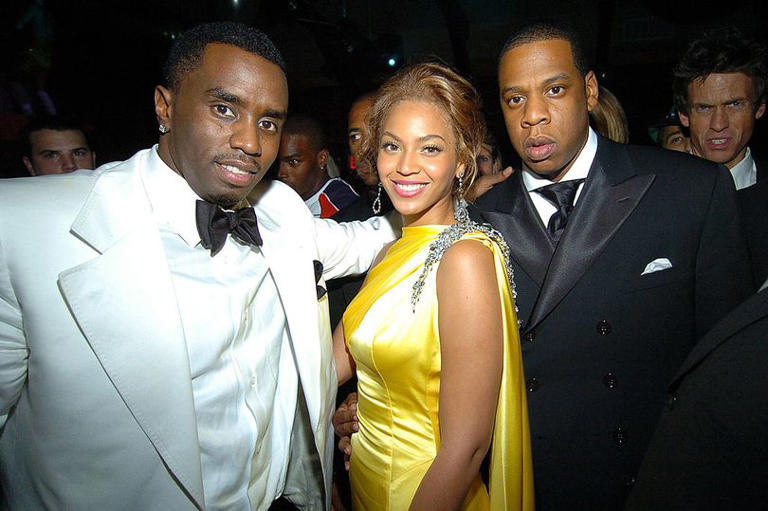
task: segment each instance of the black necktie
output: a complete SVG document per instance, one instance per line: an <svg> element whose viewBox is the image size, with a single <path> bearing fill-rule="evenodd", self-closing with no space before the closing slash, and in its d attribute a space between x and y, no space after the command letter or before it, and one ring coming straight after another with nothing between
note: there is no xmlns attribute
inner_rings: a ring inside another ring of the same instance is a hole
<svg viewBox="0 0 768 511"><path fill-rule="evenodd" d="M557 211L551 216L547 225L547 229L553 241L558 242L566 225L569 215L573 209L574 198L579 185L585 180L583 179L577 179L575 180L563 181L542 187L535 190L556 207Z"/></svg>
<svg viewBox="0 0 768 511"><path fill-rule="evenodd" d="M255 212L252 207L243 208L234 212L224 211L219 206L199 199L196 204L196 217L197 229L204 247L211 250L211 257L215 256L223 247L230 232L243 243L257 246L261 246L263 242L258 229Z"/></svg>

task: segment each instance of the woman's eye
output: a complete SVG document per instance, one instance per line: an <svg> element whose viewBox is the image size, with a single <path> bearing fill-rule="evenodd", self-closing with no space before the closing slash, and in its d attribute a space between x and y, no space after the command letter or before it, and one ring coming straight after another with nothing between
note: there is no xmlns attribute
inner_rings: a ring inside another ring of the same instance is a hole
<svg viewBox="0 0 768 511"><path fill-rule="evenodd" d="M386 142L382 144L382 149L389 152L394 151L396 151L399 147L395 144L390 142Z"/></svg>

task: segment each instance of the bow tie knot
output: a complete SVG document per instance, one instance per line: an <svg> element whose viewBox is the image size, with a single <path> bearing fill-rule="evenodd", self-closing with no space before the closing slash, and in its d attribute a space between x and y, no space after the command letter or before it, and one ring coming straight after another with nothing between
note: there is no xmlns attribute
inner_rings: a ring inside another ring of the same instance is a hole
<svg viewBox="0 0 768 511"><path fill-rule="evenodd" d="M261 246L263 242L259 232L255 212L252 207L243 208L233 212L222 210L219 206L199 199L196 204L196 223L203 247L211 250L211 256L215 256L223 247L229 233L245 244Z"/></svg>

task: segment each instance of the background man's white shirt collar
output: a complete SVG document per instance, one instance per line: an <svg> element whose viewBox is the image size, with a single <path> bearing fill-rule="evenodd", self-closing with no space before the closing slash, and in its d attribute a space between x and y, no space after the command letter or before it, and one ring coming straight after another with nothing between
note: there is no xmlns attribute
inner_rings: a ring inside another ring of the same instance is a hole
<svg viewBox="0 0 768 511"><path fill-rule="evenodd" d="M731 173L737 190L740 190L746 188L755 184L757 179L757 173L756 166L749 147L747 147L744 158L731 169Z"/></svg>

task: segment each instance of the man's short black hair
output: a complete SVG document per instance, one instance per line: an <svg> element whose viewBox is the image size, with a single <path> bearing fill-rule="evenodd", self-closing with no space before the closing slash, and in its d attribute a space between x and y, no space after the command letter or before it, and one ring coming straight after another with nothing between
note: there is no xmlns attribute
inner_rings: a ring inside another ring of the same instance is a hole
<svg viewBox="0 0 768 511"><path fill-rule="evenodd" d="M208 44L215 43L229 44L259 56L279 66L285 74L286 70L283 59L278 49L265 33L253 27L237 22L215 22L199 25L187 31L172 45L164 67L164 75L165 85L175 91L184 75L200 66L205 48Z"/></svg>
<svg viewBox="0 0 768 511"><path fill-rule="evenodd" d="M570 45L574 64L581 75L585 76L591 68L584 54L581 38L575 28L565 22L555 21L539 21L522 25L514 29L506 41L499 56L499 63L506 52L517 47L530 43L553 40L566 40Z"/></svg>
<svg viewBox="0 0 768 511"><path fill-rule="evenodd" d="M23 129L20 136L21 147L24 156L32 157L31 133L42 130L69 131L80 131L84 136L88 143L88 137L82 125L73 118L60 116L44 116L31 120Z"/></svg>
<svg viewBox="0 0 768 511"><path fill-rule="evenodd" d="M307 137L312 145L313 151L318 152L327 148L327 142L323 128L318 121L310 116L302 114L295 114L287 118L283 128L282 136L295 135L302 135Z"/></svg>
<svg viewBox="0 0 768 511"><path fill-rule="evenodd" d="M747 38L736 27L722 27L705 33L701 38L692 42L674 70L673 90L675 106L683 113L688 113L688 85L697 80L703 80L712 73L743 73L751 78L756 95L754 99L756 108L765 101L767 69L766 64L766 48L757 42Z"/></svg>

